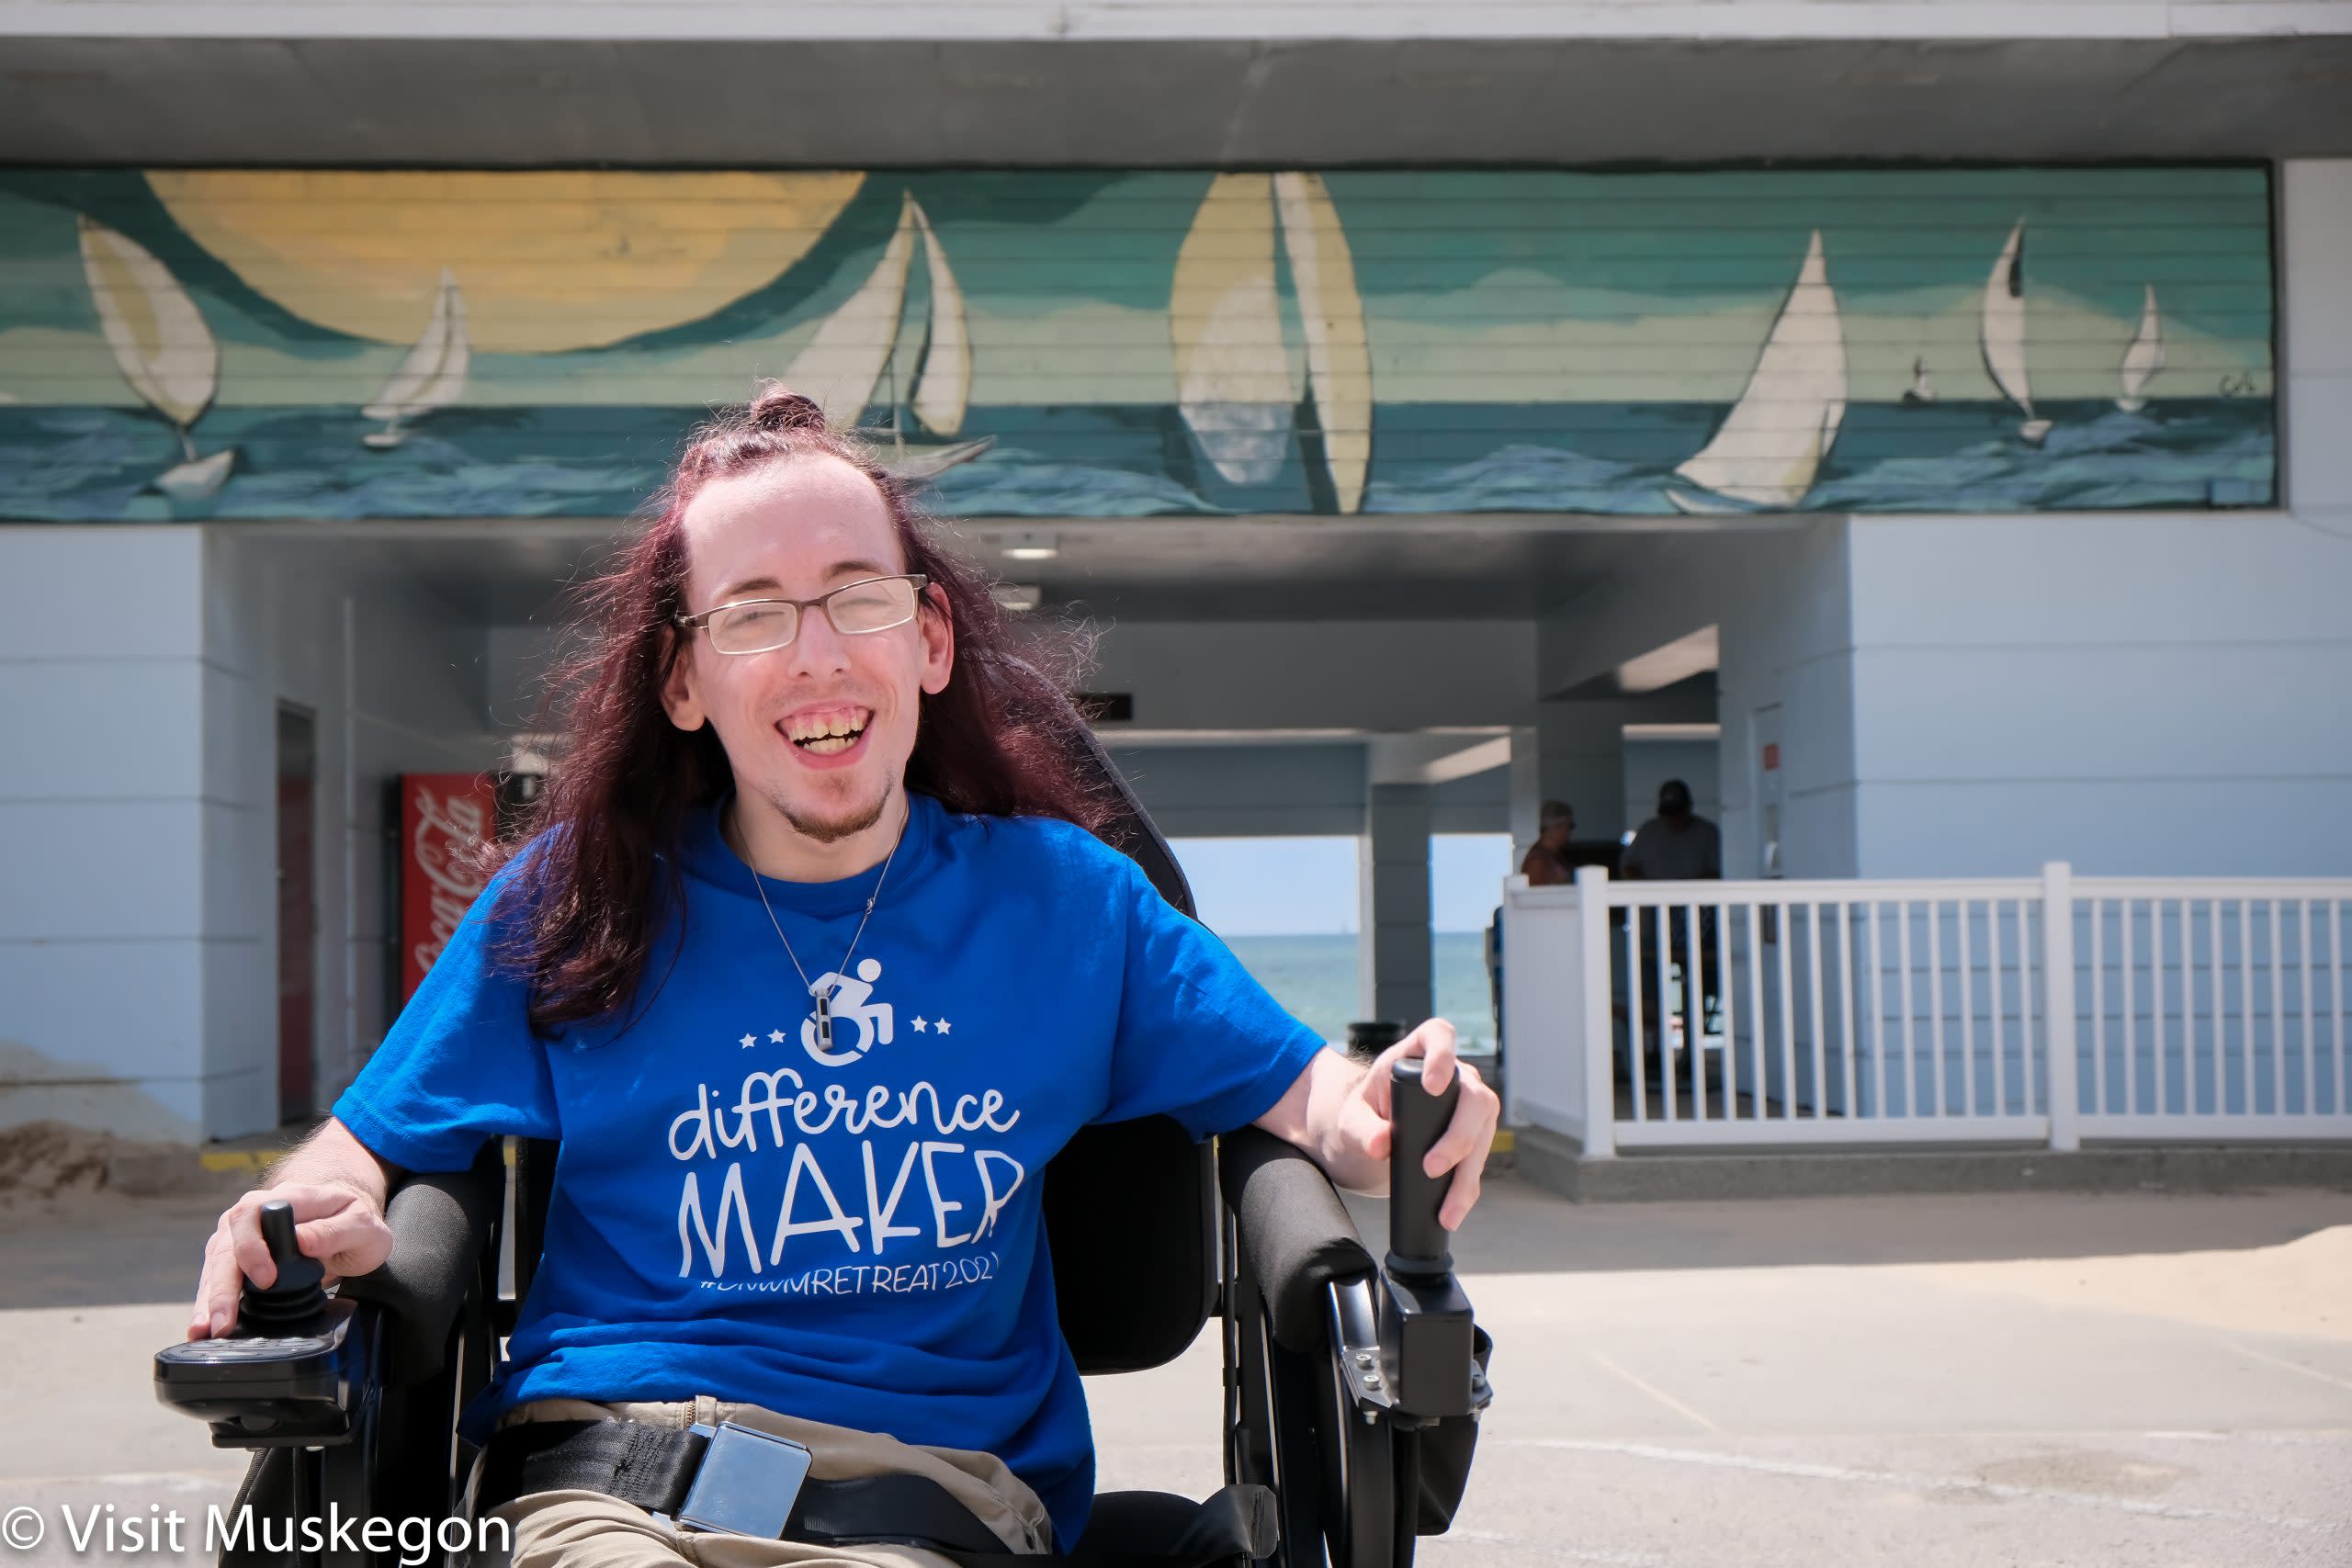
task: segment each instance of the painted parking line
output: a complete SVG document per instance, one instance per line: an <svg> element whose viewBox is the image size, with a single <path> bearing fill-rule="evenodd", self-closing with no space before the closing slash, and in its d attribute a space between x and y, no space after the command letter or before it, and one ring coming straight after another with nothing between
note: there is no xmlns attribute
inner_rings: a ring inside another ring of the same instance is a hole
<svg viewBox="0 0 2352 1568"><path fill-rule="evenodd" d="M1720 1432L1722 1427L1691 1406L1647 1382L1596 1348L1587 1352L1594 1361L1640 1392L1712 1433Z"/></svg>
<svg viewBox="0 0 2352 1568"><path fill-rule="evenodd" d="M2224 1342L2224 1348L2244 1357L2326 1383L2352 1393L2352 1381L2321 1370L2304 1365L2233 1342Z"/></svg>

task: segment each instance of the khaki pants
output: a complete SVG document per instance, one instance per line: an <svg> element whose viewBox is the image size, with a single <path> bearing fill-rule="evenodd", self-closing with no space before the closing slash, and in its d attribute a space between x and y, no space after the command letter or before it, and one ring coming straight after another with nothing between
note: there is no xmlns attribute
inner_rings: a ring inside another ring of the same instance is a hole
<svg viewBox="0 0 2352 1568"><path fill-rule="evenodd" d="M560 1490L528 1495L489 1511L513 1528L512 1568L955 1568L950 1560L935 1552L893 1545L826 1546L676 1529L630 1503L588 1490ZM677 1427L731 1421L800 1442L812 1451L811 1479L842 1480L881 1473L912 1473L934 1479L998 1536L1012 1552L1044 1552L1051 1540L1050 1519L1041 1500L995 1457L974 1451L906 1445L890 1438L783 1416L761 1407L703 1396L690 1402L602 1404L565 1399L531 1402L506 1413L498 1425L618 1418ZM481 1554L479 1568L495 1563L494 1554Z"/></svg>

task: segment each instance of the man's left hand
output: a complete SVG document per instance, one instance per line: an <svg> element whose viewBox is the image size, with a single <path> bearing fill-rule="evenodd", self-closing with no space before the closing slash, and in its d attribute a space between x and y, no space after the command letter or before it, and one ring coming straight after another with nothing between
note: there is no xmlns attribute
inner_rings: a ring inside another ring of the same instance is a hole
<svg viewBox="0 0 2352 1568"><path fill-rule="evenodd" d="M1458 1078L1461 1089L1452 1120L1422 1161L1424 1172L1434 1179L1455 1173L1440 1211L1439 1220L1449 1231L1458 1229L1479 1198L1484 1168L1497 1132L1501 1109L1498 1096L1472 1065L1460 1061L1453 1025L1442 1019L1430 1019L1381 1055L1352 1089L1343 1116L1350 1124L1363 1127L1367 1153L1384 1163L1389 1158L1394 1130L1392 1064L1400 1059L1421 1057L1423 1091L1441 1095Z"/></svg>
<svg viewBox="0 0 2352 1568"><path fill-rule="evenodd" d="M1279 1103L1256 1123L1314 1155L1339 1186L1376 1195L1387 1191L1389 1156L1394 1135L1392 1064L1402 1058L1422 1059L1424 1090L1437 1095L1458 1079L1462 1089L1451 1122L1423 1159L1423 1170L1434 1179L1454 1173L1438 1218L1448 1230L1458 1229L1480 1196L1482 1173L1499 1120L1500 1100L1474 1067L1459 1060L1453 1025L1442 1019L1430 1019L1383 1053L1368 1069L1330 1049L1316 1057Z"/></svg>

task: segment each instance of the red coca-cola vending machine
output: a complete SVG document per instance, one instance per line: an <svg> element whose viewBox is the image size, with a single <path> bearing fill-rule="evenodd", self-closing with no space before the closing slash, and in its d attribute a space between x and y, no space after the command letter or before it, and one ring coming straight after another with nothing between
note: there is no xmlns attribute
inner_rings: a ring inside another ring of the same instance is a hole
<svg viewBox="0 0 2352 1568"><path fill-rule="evenodd" d="M434 962L449 942L489 878L484 853L499 831L504 789L499 777L489 773L411 773L399 776L399 999L404 1003L417 989Z"/></svg>

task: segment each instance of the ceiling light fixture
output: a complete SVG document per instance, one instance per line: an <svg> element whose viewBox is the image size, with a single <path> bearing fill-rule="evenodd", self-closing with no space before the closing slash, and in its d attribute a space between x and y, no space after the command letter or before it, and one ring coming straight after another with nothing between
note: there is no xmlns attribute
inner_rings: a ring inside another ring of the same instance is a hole
<svg viewBox="0 0 2352 1568"><path fill-rule="evenodd" d="M1042 602L1042 588L1035 584L999 583L992 588L993 598L999 606L1009 613L1020 614L1035 611Z"/></svg>
<svg viewBox="0 0 2352 1568"><path fill-rule="evenodd" d="M1056 559L1060 553L1057 542L1051 536L1023 535L1003 547L1002 553L1007 558L1023 561L1039 561Z"/></svg>

